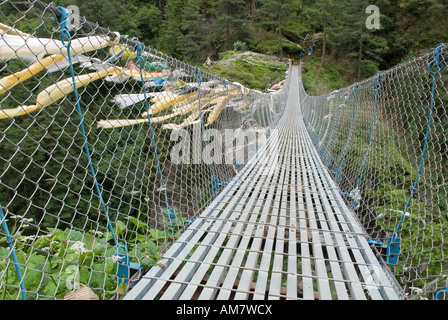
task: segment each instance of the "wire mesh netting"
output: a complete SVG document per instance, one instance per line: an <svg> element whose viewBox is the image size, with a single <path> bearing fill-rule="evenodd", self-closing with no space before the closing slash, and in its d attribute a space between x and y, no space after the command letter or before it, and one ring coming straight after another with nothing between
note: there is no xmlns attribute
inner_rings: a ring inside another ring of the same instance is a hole
<svg viewBox="0 0 448 320"><path fill-rule="evenodd" d="M93 24L63 8L45 4L39 1L0 1L0 224L0 299L115 299L121 297L146 269L157 264L160 257L190 223L237 173L253 155L277 122L284 108L287 92L285 88L268 94L249 89L167 56L132 39Z"/></svg>
<svg viewBox="0 0 448 320"><path fill-rule="evenodd" d="M307 95L302 86L301 91L302 107L307 128L322 159L339 185L346 200L363 224L372 247L392 270L400 284L411 299L433 299L438 292L442 294L447 285L447 255L448 185L447 156L448 114L446 108L447 96L447 51L444 44L426 54L344 89L337 90L327 95L315 97Z"/></svg>
<svg viewBox="0 0 448 320"><path fill-rule="evenodd" d="M35 1L0 1L0 299L116 299L123 295L148 268L157 264L162 255L186 228L251 158L278 122L286 102L289 82L282 82L283 89L269 94L249 89L167 56L132 39L72 15L67 10ZM424 55L349 87L324 96L310 97L301 86L301 103L306 126L322 159L364 227L370 244L384 264L389 266L406 293L413 299L432 299L445 290L447 284L446 227L448 217L447 180L447 49L442 45Z"/></svg>

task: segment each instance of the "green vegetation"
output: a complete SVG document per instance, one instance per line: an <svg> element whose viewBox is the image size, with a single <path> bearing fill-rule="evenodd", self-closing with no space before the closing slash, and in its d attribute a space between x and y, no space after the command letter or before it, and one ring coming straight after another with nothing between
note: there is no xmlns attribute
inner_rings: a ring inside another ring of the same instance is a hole
<svg viewBox="0 0 448 320"><path fill-rule="evenodd" d="M379 70L385 70L421 51L432 47L444 41L448 34L448 17L446 13L446 6L443 0L376 0L372 1L336 0L189 0L134 0L130 1L108 0L94 0L90 1L74 0L56 0L55 4L65 6L72 4L79 6L81 14L90 20L126 35L137 37L143 42L179 59L200 66L209 58L217 62L226 51L235 49L235 45L244 44L244 48L236 49L283 57L294 57L297 61L303 51L307 60L308 47L316 45L313 56L319 56L320 60L311 60L321 66L316 72L326 72L320 69L326 66L340 65L339 71L344 80L351 83L373 75ZM365 24L369 14L365 12L368 5L376 5L380 10L380 29L367 29ZM40 21L20 22L16 27L39 25ZM331 83L330 87L340 87L339 83ZM324 92L314 89L318 93Z"/></svg>
<svg viewBox="0 0 448 320"><path fill-rule="evenodd" d="M16 216L14 218L15 223L12 231L18 235L19 242L15 247L19 263L26 266L22 271L26 290L35 294L27 293L27 299L61 299L77 285L81 283L89 286L100 299L109 299L116 294L123 294L126 289L126 285L117 283L117 262L122 251L117 253L110 232L102 233L91 229L84 232L69 228L63 230L49 227L47 235L39 235L25 236L27 229L14 230L24 219ZM175 234L179 227L170 225L164 230L150 229L146 223L134 217L128 217L129 224L118 220L113 232L121 239L126 239L129 256L134 261L139 263L146 269L156 264L161 255L160 250L167 242L175 239ZM0 277L4 285L0 289L0 300L17 300L19 280L13 265L8 263L6 258L0 258ZM7 243L4 236L0 241L0 257L9 257L9 250L1 245Z"/></svg>
<svg viewBox="0 0 448 320"><path fill-rule="evenodd" d="M427 75L421 69L413 75L412 80L418 80L411 89L405 81L399 81L401 73L405 73L404 68L389 76L395 87L389 86L386 93L379 93L383 97L375 126L375 131L360 186L362 197L360 206L355 212L362 222L369 236L386 244L387 238L393 235L403 214L410 195L410 190L416 180L427 128L428 112L427 105L423 108L419 108L419 102L405 95L395 95L395 92L411 92L417 95L428 95ZM446 167L448 163L447 154L439 151L446 143L446 133L448 123L444 115L446 108L443 102L446 98L446 93L440 90L438 94L440 100L435 101L435 111L428 147L419 181L398 234L401 239L401 247L398 265L392 268L405 290L412 286L424 289L426 298L433 298L434 289L444 285L448 263L442 258L447 255L446 238L448 227L448 202L446 198L447 190L444 183L447 171L436 169ZM356 103L354 127L342 169L343 177L340 183L341 189L350 192L357 185L366 150L368 150L372 115L372 99L370 85L361 88ZM333 160L339 162L331 164L333 170L338 167L342 151L345 147L351 120L352 100L347 105L343 105L333 112L338 122L332 124L335 128L331 155ZM324 125L330 120L321 120ZM314 63L313 67L318 68L318 63Z"/></svg>
<svg viewBox="0 0 448 320"><path fill-rule="evenodd" d="M324 92L331 92L348 86L352 83L343 77L343 66L340 65L340 62L330 65L326 65L322 68L320 68L321 62L321 57L313 57L304 63L302 73L304 87L308 95L316 96Z"/></svg>
<svg viewBox="0 0 448 320"><path fill-rule="evenodd" d="M139 38L145 44L225 78L262 91L284 79L287 56L300 61L300 54L305 52L303 78L306 91L311 95L318 95L342 88L414 56L421 51L444 41L448 34L448 19L445 0L376 0L372 1L336 0L131 0L57 0L54 4L65 6L76 4L86 18L121 34ZM80 282L88 285L103 299L124 291L116 284L116 262L109 260L115 253L98 198L93 195L93 178L86 173L87 163L82 151L83 140L77 126L79 122L77 114L73 112L74 96L70 96L32 116L0 121L0 169L3 188L0 194L0 203L7 204L10 212L27 214L23 219L32 219L28 227L8 220L12 233L18 233L20 245L16 246L19 262L26 265L25 282L27 289L46 298L62 298L69 291L58 282L72 279L74 267L79 268ZM127 127L107 133L93 125L93 119L118 118L123 115L108 98L122 92L121 86L99 81L96 86L85 86L81 101L83 108L87 108L86 121L90 144L95 146L93 157L106 202L113 209L110 213L120 243L127 243L132 261L140 263L146 268L155 264L163 246L174 239L186 220L187 213L176 212L177 219L168 221L163 218L167 213L152 204L162 202L155 191L158 187L156 161L146 125L139 129ZM363 194L371 212L386 217L377 224L385 232L392 233L409 194L409 187L416 178L416 161L409 158L410 150L418 156L424 137L424 127L417 119L426 119L427 113L416 99L402 107L399 114L391 107L389 117L400 117L401 127L385 123L377 127L377 139L371 152L376 158L366 166L366 180L371 182ZM441 190L433 194L434 201L425 201L425 194L413 200L413 214L402 234L402 260L409 265L418 265L423 261L433 261L424 271L431 277L438 277L448 251L442 245L447 222L440 218L447 214L448 206L446 196ZM432 161L441 166L428 169L434 172L429 181L440 184L445 183L448 172L447 146L448 126L445 109L448 98L441 87L436 107L437 120L433 132ZM57 76L35 77L1 97L1 108L16 108L18 103L32 104L31 93L37 93L56 82ZM2 13L17 29L45 37L54 25L42 27L42 20L36 16L21 20L12 4L2 3ZM346 162L349 174L356 176L355 170L361 166L362 156L368 140L363 138L368 128L357 128ZM7 266L7 259L0 258L0 278L6 285L0 289L0 299L16 299L18 279L12 265ZM379 6L381 13L381 27L378 31L365 29L366 14L364 9L370 4ZM0 78L27 67L23 62L12 60L0 65ZM161 161L166 161L173 143L166 137L158 137L157 147ZM195 207L204 207L213 196L205 187L193 201ZM182 173L197 185L203 185L203 170L197 169ZM143 104L137 104L125 111L128 118L136 118L141 115ZM0 241L0 257L9 257L7 242L4 236ZM346 134L335 139L334 151L342 150L346 140ZM184 194L191 195L184 182L172 177L173 184L182 185ZM418 188L429 190L434 186L422 179ZM427 86L430 80L420 77L419 81ZM415 96L427 96L428 92L414 92ZM415 247L421 247L419 254L410 251ZM203 65L208 57L213 63L209 66ZM403 273L404 265L399 265L397 273ZM103 225L104 236L97 231ZM100 53L97 58L105 58L106 54ZM155 124L155 131L160 132L160 126ZM310 56L307 51L315 44ZM140 83L134 82L136 92Z"/></svg>
<svg viewBox="0 0 448 320"><path fill-rule="evenodd" d="M287 69L287 65L278 61L275 57L258 54L251 52L239 52L229 51L222 54L222 58L217 63L210 67L203 66L205 70L218 76L238 82L248 87L262 91L279 82L285 78L285 73Z"/></svg>
<svg viewBox="0 0 448 320"><path fill-rule="evenodd" d="M116 274L117 262L112 260L116 248L98 197L94 191L93 178L88 172L78 115L73 109L74 95L70 95L33 115L0 120L2 139L0 145L0 160L1 182L0 203L8 210L7 221L11 234L17 236L15 250L22 268L28 299L46 299L61 298L72 289L65 282L79 272L79 282L88 286L102 299L109 299L112 295L124 292L123 286L118 286ZM96 169L98 181L104 190L103 194L119 244L126 244L131 261L140 264L146 269L155 264L160 256L160 250L169 242L174 240L186 221L187 212L176 212L176 220L166 220L164 209L153 205L160 202L160 193L153 191L158 187L157 166L147 126L127 127L112 131L103 131L95 125L95 120L106 118L121 118L123 112L108 98L122 92L123 87L106 82L97 81L94 85L86 86L81 97L81 107L86 110L85 123L90 147L94 146L92 157ZM32 105L35 100L30 93L40 92L61 78L69 77L68 71L64 74L50 74L34 77L2 96L1 108L15 108L19 104ZM0 290L0 299L16 299L18 280L14 266L11 262L7 239L4 235L0 240L0 278L3 284ZM173 144L168 135L156 139L160 162L166 162ZM19 60L12 60L1 67L0 78L23 69L27 65ZM144 106L140 103L126 109L127 116L139 118ZM160 132L160 126L155 124L154 129ZM81 72L77 64L75 72Z"/></svg>

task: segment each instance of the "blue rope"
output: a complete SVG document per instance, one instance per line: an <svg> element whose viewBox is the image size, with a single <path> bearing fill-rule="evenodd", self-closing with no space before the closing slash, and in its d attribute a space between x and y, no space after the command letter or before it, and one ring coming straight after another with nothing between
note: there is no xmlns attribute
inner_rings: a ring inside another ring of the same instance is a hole
<svg viewBox="0 0 448 320"><path fill-rule="evenodd" d="M342 167L345 161L345 157L347 153L352 134L353 130L355 114L356 101L358 88L358 83L354 83L353 96L353 105L351 118L351 122L349 131L345 145L343 151L339 166L336 170L336 181L340 181L342 177Z"/></svg>
<svg viewBox="0 0 448 320"><path fill-rule="evenodd" d="M368 157L370 152L371 145L373 141L374 132L375 132L376 117L377 101L378 93L382 86L379 83L379 78L382 73L378 73L376 77L376 81L372 88L375 93L374 104L373 115L369 143L365 153L363 164L361 168L359 177L357 182L357 186L349 193L340 193L346 195L352 198L352 207L356 209L359 205L359 200L361 196L359 189L359 187L362 181L362 177L367 164Z"/></svg>
<svg viewBox="0 0 448 320"><path fill-rule="evenodd" d="M83 117L80 104L80 97L77 88L75 80L75 74L70 51L71 41L71 36L69 30L70 15L70 11L65 8L61 7L57 7L59 11L60 31L61 42L67 50L67 58L69 62L71 76L73 84L74 91L76 103L76 107L79 117L80 123L80 127L82 134L84 143L84 147L88 160L88 164L92 175L94 180L94 184L98 195L107 220L107 223L113 237L115 244L118 245L118 241L113 229L109 216L108 211L101 192L94 167L93 166L92 160L88 144L87 136L84 124ZM67 43L65 43L65 39L69 39Z"/></svg>
<svg viewBox="0 0 448 320"><path fill-rule="evenodd" d="M23 278L17 256L14 248L14 244L11 237L2 208L1 203L0 205L0 220L8 242L11 254L18 278L20 286L21 292L22 300L26 300L26 296L24 283Z"/></svg>
<svg viewBox="0 0 448 320"><path fill-rule="evenodd" d="M443 290L438 291L435 296L435 300L440 300L440 296L443 294L448 294L448 285L447 288Z"/></svg>
<svg viewBox="0 0 448 320"><path fill-rule="evenodd" d="M126 44L119 52L115 54L110 58L105 61L107 63L114 63L123 56L124 53L128 47Z"/></svg>
<svg viewBox="0 0 448 320"><path fill-rule="evenodd" d="M147 97L146 88L143 75L143 71L145 63L143 56L142 58L143 48L143 44L139 41L135 41L137 48L137 55L134 61L139 70L140 74L141 82L143 89L145 107L147 112L146 112L149 125L150 133L156 161L157 163L157 169L160 176L162 189L163 189L167 208L167 218L170 220L176 219L176 215L174 211L170 206L165 184L164 182L162 170L160 164L155 137L155 135L152 124L149 109L149 105Z"/></svg>
<svg viewBox="0 0 448 320"><path fill-rule="evenodd" d="M334 137L335 127L337 126L333 126L333 128L331 131L331 132L327 149L327 154L324 158L325 161L327 165L327 167L331 167L333 157L332 156L332 148ZM338 93L338 100L337 107L335 108L337 111L337 116L339 119L339 107L341 100L341 91L339 88Z"/></svg>
<svg viewBox="0 0 448 320"><path fill-rule="evenodd" d="M376 115L377 103L378 93L381 88L381 86L379 83L379 78L381 74L382 73L378 73L376 77L376 81L373 87L371 88L375 91L374 105L372 123L371 128L371 132L369 140L369 143L366 151L364 160L358 180L357 185L357 189L360 185L362 180L363 173L366 167L368 157L373 139L375 129L376 119Z"/></svg>
<svg viewBox="0 0 448 320"><path fill-rule="evenodd" d="M362 181L363 173L366 167L368 157L373 139L374 134L375 130L376 117L377 101L378 93L382 86L379 83L379 78L382 73L378 73L376 77L376 81L372 88L375 93L373 114L370 137L368 147L367 147L363 163L357 183L357 185L350 193L346 192L341 192L342 195L348 196L352 198L352 205L354 209L358 208L359 204L360 194L359 187ZM347 150L351 136L353 128L353 124L355 111L355 103L357 84L355 84L352 117L352 121L349 133L345 147L343 153L343 157L341 160L340 166L336 170L336 179L340 180L341 176L342 166Z"/></svg>
<svg viewBox="0 0 448 320"><path fill-rule="evenodd" d="M440 60L441 52L442 48L447 46L445 44L441 44L435 48L434 55L434 59L428 64L428 68L431 74L433 79L432 83L431 98L431 103L429 112L427 129L425 139L424 145L419 166L416 179L411 189L411 192L398 224L396 230L393 235L393 238L397 238L400 229L406 213L409 207L415 191L417 187L424 162L424 158L426 153L430 134L433 115L435 101L436 89L436 84L437 76L443 69L443 65ZM435 64L438 68L437 72L432 70L432 69ZM447 55L445 53L445 58Z"/></svg>
<svg viewBox="0 0 448 320"><path fill-rule="evenodd" d="M206 131L205 130L205 125L201 109L201 89L200 89L202 82L201 72L199 68L196 68L198 81L198 101L199 115L201 120L201 124L202 132ZM209 161L209 166L211 171L212 179L212 194L215 195L219 190L220 186L227 184L226 182L221 183L218 176L216 174L214 170L213 163L212 165L210 158Z"/></svg>
<svg viewBox="0 0 448 320"><path fill-rule="evenodd" d="M115 255L120 258L117 262L117 271L118 285L122 282L126 283L129 278L129 269L132 268L136 269L141 267L140 265L130 262L127 248L123 245L120 245L114 231L109 215L108 210L103 198L94 168L90 151L88 145L88 141L81 108L80 103L80 99L75 80L75 74L70 51L71 41L71 36L69 31L70 11L62 7L57 7L59 11L57 18L59 18L62 44L67 48L67 58L69 62L70 70L76 102L76 107L80 122L80 128L82 133L84 144L84 148L88 159L88 163L92 176L94 180L94 184L107 220L107 223L110 230L116 246ZM125 253L119 253L123 248ZM69 39L66 45L65 39Z"/></svg>

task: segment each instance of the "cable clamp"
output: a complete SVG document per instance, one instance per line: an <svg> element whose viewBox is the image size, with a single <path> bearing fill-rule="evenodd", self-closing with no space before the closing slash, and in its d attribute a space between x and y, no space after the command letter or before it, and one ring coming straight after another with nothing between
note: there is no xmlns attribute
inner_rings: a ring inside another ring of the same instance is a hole
<svg viewBox="0 0 448 320"><path fill-rule="evenodd" d="M59 6L57 7L58 11L56 15L56 20L59 24L59 29L61 33L62 37L61 39L63 42L63 37L69 40L71 39L71 35L69 31L70 27L71 11L66 8Z"/></svg>
<svg viewBox="0 0 448 320"><path fill-rule="evenodd" d="M176 214L174 210L168 206L167 207L167 217L169 220L173 220L176 219Z"/></svg>
<svg viewBox="0 0 448 320"><path fill-rule="evenodd" d="M122 281L125 285L128 281L130 277L130 269L138 270L140 269L144 269L142 265L137 263L131 262L130 261L128 250L125 246L121 245L117 245L116 252L115 250L115 255L119 258L117 261L117 279L118 285L122 283ZM122 253L119 252L122 251Z"/></svg>
<svg viewBox="0 0 448 320"><path fill-rule="evenodd" d="M396 266L398 263L398 259L400 251L400 249L401 239L396 236L396 234L395 233L392 237L388 237L387 249L386 256L386 261L388 265L392 266Z"/></svg>
<svg viewBox="0 0 448 320"><path fill-rule="evenodd" d="M393 236L388 238L388 240L387 244L383 244L380 240L375 240L367 239L368 244L377 248L380 250L379 252L381 256L386 259L385 260L386 264L390 266L396 266L398 263L398 255L399 257L401 239L397 237L395 235Z"/></svg>

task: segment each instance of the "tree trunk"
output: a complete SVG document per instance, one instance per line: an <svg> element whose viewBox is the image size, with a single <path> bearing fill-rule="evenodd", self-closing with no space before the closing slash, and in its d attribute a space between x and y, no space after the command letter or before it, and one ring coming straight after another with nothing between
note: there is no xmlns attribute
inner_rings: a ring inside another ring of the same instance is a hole
<svg viewBox="0 0 448 320"><path fill-rule="evenodd" d="M165 12L166 0L158 0L157 3L158 6L160 10L162 17L165 17Z"/></svg>
<svg viewBox="0 0 448 320"><path fill-rule="evenodd" d="M255 17L255 9L256 11L255 5L255 1L253 0L246 0L246 18L249 20L253 20Z"/></svg>
<svg viewBox="0 0 448 320"><path fill-rule="evenodd" d="M358 74L357 81L360 81L361 77L362 67L362 62L363 44L363 33L361 29L360 42L359 47L360 45L358 60Z"/></svg>
<svg viewBox="0 0 448 320"><path fill-rule="evenodd" d="M323 21L323 46L322 51L321 64L320 69L322 69L325 63L326 51L326 17L324 14Z"/></svg>
<svg viewBox="0 0 448 320"><path fill-rule="evenodd" d="M281 61L283 58L282 38L281 18L281 17L279 14L278 19L278 25L279 47L279 57Z"/></svg>

